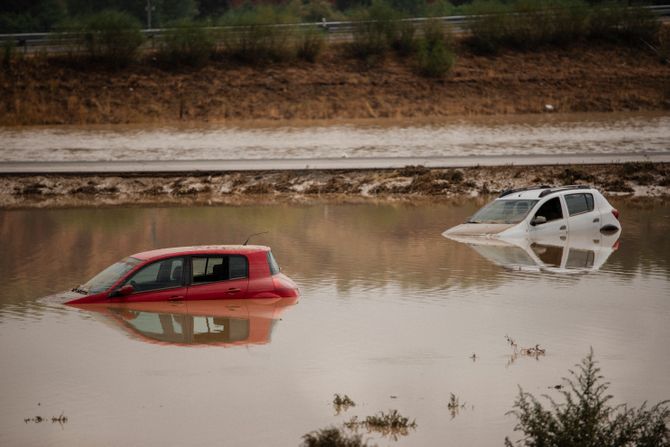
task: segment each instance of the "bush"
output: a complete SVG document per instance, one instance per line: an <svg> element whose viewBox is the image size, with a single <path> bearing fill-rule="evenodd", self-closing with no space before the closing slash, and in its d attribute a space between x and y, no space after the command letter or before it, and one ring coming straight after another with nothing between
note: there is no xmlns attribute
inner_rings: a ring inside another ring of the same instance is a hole
<svg viewBox="0 0 670 447"><path fill-rule="evenodd" d="M294 46L295 32L294 28L286 25L297 22L296 18L276 7L266 6L260 6L255 9L232 12L223 18L223 25L230 27L224 33L223 39L226 53L232 57L244 62L250 63L275 62L291 59L294 55Z"/></svg>
<svg viewBox="0 0 670 447"><path fill-rule="evenodd" d="M420 40L417 57L419 72L423 75L429 77L442 77L452 68L455 58L454 53L447 45L447 41L444 30L444 26L442 22L438 20L430 20L424 25L423 36Z"/></svg>
<svg viewBox="0 0 670 447"><path fill-rule="evenodd" d="M126 13L114 11L104 11L87 17L71 20L59 26L60 36L76 37L74 42L70 42L70 53L79 55L80 51L91 60L115 67L125 66L132 61L144 39L139 21Z"/></svg>
<svg viewBox="0 0 670 447"><path fill-rule="evenodd" d="M297 50L296 52L298 57L309 62L315 62L319 55L323 49L325 42L325 38L322 30L313 28L309 28L301 31L298 36L296 44Z"/></svg>
<svg viewBox="0 0 670 447"><path fill-rule="evenodd" d="M498 1L494 0L475 0L469 7L465 9L466 14L473 16L467 23L466 27L470 34L468 42L475 51L481 53L496 53L505 42L509 20L507 15L509 12L509 8Z"/></svg>
<svg viewBox="0 0 670 447"><path fill-rule="evenodd" d="M201 66L208 61L214 50L214 40L212 34L203 26L191 20L181 20L173 24L167 31L163 40L160 44L158 52L159 59L171 64L194 66Z"/></svg>
<svg viewBox="0 0 670 447"><path fill-rule="evenodd" d="M613 1L599 4L591 9L589 24L589 37L597 39L632 43L637 44L641 38L647 41L654 40L659 30L660 22L652 12L639 6L629 6L626 2Z"/></svg>
<svg viewBox="0 0 670 447"><path fill-rule="evenodd" d="M659 23L653 13L641 7L629 7L627 3L622 1L613 1L591 6L583 0L515 0L509 3L503 3L493 0L476 0L470 6L465 8L466 13L475 17L467 25L471 35L468 41L476 51L484 53L495 53L502 47L526 50L549 44L554 45L566 45L585 39L605 39L637 43L641 39L651 41L657 33Z"/></svg>
<svg viewBox="0 0 670 447"><path fill-rule="evenodd" d="M398 29L398 34L396 39L392 44L393 47L400 56L408 56L414 53L417 49L416 34L416 28L410 21L400 21Z"/></svg>
<svg viewBox="0 0 670 447"><path fill-rule="evenodd" d="M547 397L551 408L546 410L534 396L521 390L514 404L513 414L518 418L518 423L514 430L522 432L524 437L515 444L531 447L539 446L574 447L652 446L657 447L670 446L670 431L667 424L670 419L670 409L667 401L659 403L648 409L644 403L640 408L608 405L613 396L606 394L609 383L603 382L592 351L577 365L577 372L570 371L572 378L564 379L565 388L561 393L565 402L560 404ZM506 437L505 446L513 446L512 442Z"/></svg>
<svg viewBox="0 0 670 447"><path fill-rule="evenodd" d="M355 23L353 33L353 41L351 45L352 52L354 56L364 59L372 57L384 55L398 39L399 33L399 24L400 14L396 11L387 3L383 0L374 0L371 6L366 10L354 16Z"/></svg>
<svg viewBox="0 0 670 447"><path fill-rule="evenodd" d="M9 69L11 66L13 57L15 50L15 44L13 40L9 39L3 42L2 49L3 54L2 61L2 65L4 69Z"/></svg>

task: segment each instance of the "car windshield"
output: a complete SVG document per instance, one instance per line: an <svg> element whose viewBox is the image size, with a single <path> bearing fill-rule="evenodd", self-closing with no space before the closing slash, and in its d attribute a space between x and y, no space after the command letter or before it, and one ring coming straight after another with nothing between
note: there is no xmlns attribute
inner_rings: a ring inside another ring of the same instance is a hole
<svg viewBox="0 0 670 447"><path fill-rule="evenodd" d="M497 200L485 206L472 216L467 223L477 223L512 224L521 222L528 214L538 200L518 199L520 200Z"/></svg>
<svg viewBox="0 0 670 447"><path fill-rule="evenodd" d="M80 287L83 291L90 294L103 292L113 285L118 280L135 266L141 262L139 259L128 257L110 266L98 274Z"/></svg>

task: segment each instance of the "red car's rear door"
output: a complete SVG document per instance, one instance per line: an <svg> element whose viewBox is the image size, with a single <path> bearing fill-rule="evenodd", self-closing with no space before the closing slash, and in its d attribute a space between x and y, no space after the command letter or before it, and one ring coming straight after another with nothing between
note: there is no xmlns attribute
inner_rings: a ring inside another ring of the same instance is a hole
<svg viewBox="0 0 670 447"><path fill-rule="evenodd" d="M193 300L232 299L246 298L248 287L248 261L245 256L237 255L208 255L204 256L194 256L190 258L190 279L186 299Z"/></svg>

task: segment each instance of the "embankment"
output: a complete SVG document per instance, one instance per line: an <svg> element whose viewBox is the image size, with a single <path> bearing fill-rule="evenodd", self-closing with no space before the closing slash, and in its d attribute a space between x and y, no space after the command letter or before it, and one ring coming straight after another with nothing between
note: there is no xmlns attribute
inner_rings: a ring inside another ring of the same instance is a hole
<svg viewBox="0 0 670 447"><path fill-rule="evenodd" d="M96 206L134 206L164 204L185 205L197 204L203 205L259 203L288 201L293 202L308 202L316 200L380 200L384 201L429 199L436 200L447 197L466 197L493 194L506 189L534 185L592 184L609 195L624 195L640 197L669 197L670 193L670 163L627 163L623 164L564 166L513 166L431 169L420 166L408 166L402 169L376 170L332 170L237 172L204 174L129 175L125 176L99 175L33 175L29 176L7 175L0 177L0 208Z"/></svg>
<svg viewBox="0 0 670 447"><path fill-rule="evenodd" d="M369 65L345 55L343 48L332 47L315 63L300 61L256 67L214 61L199 69L161 68L149 60L118 71L110 71L95 67L77 68L56 60L36 57L13 61L11 66L0 71L0 125L204 122L226 123L259 120L344 120L374 118L427 118L492 114L542 113L548 110L564 112L670 110L670 66L662 63L658 56L645 48L590 43L588 47L550 48L528 52L504 52L496 56L479 56L462 49L452 70L444 79L430 79L419 76L412 60L390 55L377 64Z"/></svg>

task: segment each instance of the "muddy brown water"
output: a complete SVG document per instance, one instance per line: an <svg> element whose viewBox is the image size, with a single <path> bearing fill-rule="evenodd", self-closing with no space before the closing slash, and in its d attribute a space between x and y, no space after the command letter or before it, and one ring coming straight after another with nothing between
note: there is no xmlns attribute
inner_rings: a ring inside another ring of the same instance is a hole
<svg viewBox="0 0 670 447"><path fill-rule="evenodd" d="M0 408L0 445L45 446L100 445L236 445L299 445L304 433L396 408L419 425L397 440L361 432L378 445L499 445L511 433L516 420L507 414L520 386L537 395L548 392L593 347L616 401L637 405L670 397L670 237L670 205L666 202L613 201L621 212L623 228L618 247L597 271L570 275L509 271L470 247L441 237L441 231L471 215L481 203L465 200L454 202L420 202L412 204L330 204L221 207L125 208L0 211L0 336L2 404ZM283 271L299 284L303 296L297 305L268 304L221 303L219 309L185 312L181 309L78 309L59 305L40 297L74 286L123 256L145 249L188 244L239 243L251 232L270 231L255 241L271 245ZM505 334L522 346L541 345L546 356L512 358ZM331 403L334 393L347 394L357 405L337 415ZM452 392L466 405L453 419L447 405ZM61 425L50 420L62 413L69 419ZM48 419L40 424L24 420L38 415Z"/></svg>
<svg viewBox="0 0 670 447"><path fill-rule="evenodd" d="M627 113L588 113L481 117L432 121L360 121L351 123L331 121L320 124L301 125L255 124L251 126L220 125L200 126L52 126L0 127L0 162L37 161L218 160L263 159L418 157L510 155L618 154L667 153L670 146L670 116L666 113L631 112Z"/></svg>

